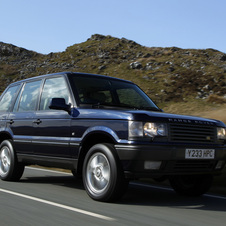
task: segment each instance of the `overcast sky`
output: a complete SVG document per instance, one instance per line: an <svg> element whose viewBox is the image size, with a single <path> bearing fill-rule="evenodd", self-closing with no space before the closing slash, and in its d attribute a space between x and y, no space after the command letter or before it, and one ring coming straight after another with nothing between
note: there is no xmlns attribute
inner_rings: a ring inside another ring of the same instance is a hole
<svg viewBox="0 0 226 226"><path fill-rule="evenodd" d="M69 46L84 42L94 34L110 35L119 38L125 37L147 47L173 47L203 49L212 48L226 53L226 0L110 0L15 0L0 0L0 41L11 44L41 53L59 52L63 51Z"/></svg>

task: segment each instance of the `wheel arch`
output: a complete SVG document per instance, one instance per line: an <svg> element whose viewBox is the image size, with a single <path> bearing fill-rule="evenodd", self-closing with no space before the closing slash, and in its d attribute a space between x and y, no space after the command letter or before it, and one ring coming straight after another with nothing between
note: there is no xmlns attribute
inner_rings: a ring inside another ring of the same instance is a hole
<svg viewBox="0 0 226 226"><path fill-rule="evenodd" d="M9 133L5 132L0 132L0 142L1 144L4 140L8 140L13 138L12 137Z"/></svg>
<svg viewBox="0 0 226 226"><path fill-rule="evenodd" d="M100 143L105 143L116 144L117 142L114 138L113 136L112 136L108 133L104 131L99 130L97 131L93 131L86 135L83 139L80 147L78 160L77 173L80 174L82 173L83 163L86 155L90 148L94 145Z"/></svg>

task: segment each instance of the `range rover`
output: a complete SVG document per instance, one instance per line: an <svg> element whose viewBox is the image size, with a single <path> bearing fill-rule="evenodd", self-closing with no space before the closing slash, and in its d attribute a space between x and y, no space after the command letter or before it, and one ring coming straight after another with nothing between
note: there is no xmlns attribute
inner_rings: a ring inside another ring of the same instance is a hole
<svg viewBox="0 0 226 226"><path fill-rule="evenodd" d="M73 174L82 176L85 190L92 199L100 201L114 201L118 199L124 194L130 180L142 178L152 178L158 180L168 179L174 190L179 194L196 196L206 193L211 185L213 176L221 173L226 161L226 128L223 122L212 119L164 113L138 86L131 82L106 76L81 73L63 72L30 78L10 84L2 94L0 100L0 179L7 181L17 181L22 177L25 166L36 165L69 169Z"/></svg>

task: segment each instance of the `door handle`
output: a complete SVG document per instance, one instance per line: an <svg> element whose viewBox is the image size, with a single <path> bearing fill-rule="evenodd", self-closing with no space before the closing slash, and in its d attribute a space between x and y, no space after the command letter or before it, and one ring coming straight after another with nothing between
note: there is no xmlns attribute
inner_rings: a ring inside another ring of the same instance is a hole
<svg viewBox="0 0 226 226"><path fill-rule="evenodd" d="M12 119L8 122L12 125L14 122L14 120Z"/></svg>
<svg viewBox="0 0 226 226"><path fill-rule="evenodd" d="M39 119L36 120L32 122L35 123L38 125L42 122L40 119Z"/></svg>

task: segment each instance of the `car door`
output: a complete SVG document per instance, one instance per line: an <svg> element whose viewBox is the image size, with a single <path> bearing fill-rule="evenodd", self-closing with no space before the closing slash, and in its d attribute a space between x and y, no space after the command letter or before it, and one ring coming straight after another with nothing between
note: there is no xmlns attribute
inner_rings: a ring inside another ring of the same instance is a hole
<svg viewBox="0 0 226 226"><path fill-rule="evenodd" d="M35 114L33 113L35 112L40 91L41 84L42 80L35 80L37 81L26 82L21 89L19 95L18 95L14 106L12 112L9 114L7 122L8 129L12 131L15 148L18 153L31 154L33 154L32 142L32 137L34 136L34 132L33 123Z"/></svg>
<svg viewBox="0 0 226 226"><path fill-rule="evenodd" d="M39 107L35 114L34 125L35 135L32 141L35 147L35 154L40 156L65 157L65 158L70 157L70 145L69 147L70 139L70 128L71 116L66 111L62 110L52 110L48 107L53 97L54 98L64 98L67 104L70 102L70 97L68 88L66 83L65 78L60 76L61 77L52 77L45 80L41 95Z"/></svg>

